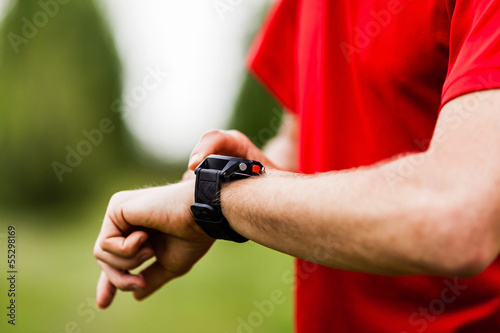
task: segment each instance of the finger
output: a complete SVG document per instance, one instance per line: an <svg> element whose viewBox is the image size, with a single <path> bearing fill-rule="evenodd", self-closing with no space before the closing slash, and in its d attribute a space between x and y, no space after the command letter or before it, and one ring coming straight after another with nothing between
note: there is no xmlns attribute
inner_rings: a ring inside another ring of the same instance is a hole
<svg viewBox="0 0 500 333"><path fill-rule="evenodd" d="M115 255L111 253L100 250L95 250L94 256L99 260L117 269L126 270L131 270L141 266L144 262L148 260L154 256L154 250L150 247L145 247L138 252L134 257L130 258L123 258Z"/></svg>
<svg viewBox="0 0 500 333"><path fill-rule="evenodd" d="M133 293L134 297L138 300L142 300L148 296L161 287L169 281L176 277L174 273L167 271L164 267L163 268L157 260L151 265L141 272L141 274L144 278L146 282L146 286L141 289L136 289Z"/></svg>
<svg viewBox="0 0 500 333"><path fill-rule="evenodd" d="M104 272L105 271L101 271L96 290L96 304L100 309L104 309L108 307L112 302L116 293L116 287L113 285L111 283Z"/></svg>
<svg viewBox="0 0 500 333"><path fill-rule="evenodd" d="M111 284L117 288L123 291L130 291L138 289L142 289L146 287L146 282L143 276L139 275L131 274L127 271L117 269L101 261L97 261L102 270L106 275Z"/></svg>
<svg viewBox="0 0 500 333"><path fill-rule="evenodd" d="M204 134L192 152L188 165L188 169L193 170L210 154L217 154L233 156L253 160L257 160L264 164L267 168L274 169L278 168L263 154L263 152L252 143L249 138L239 131L233 130L226 131L220 130L213 130Z"/></svg>
<svg viewBox="0 0 500 333"><path fill-rule="evenodd" d="M148 234L144 231L135 231L126 237L113 235L108 236L104 235L99 243L100 247L102 250L123 258L132 258L136 256L141 246L145 243L148 238Z"/></svg>
<svg viewBox="0 0 500 333"><path fill-rule="evenodd" d="M228 131L222 130L212 130L204 133L200 140L191 153L188 167L192 170L206 157L211 154L216 154L229 155L243 158L247 158L248 152L251 149L259 150L245 135L238 131L232 130Z"/></svg>
<svg viewBox="0 0 500 333"><path fill-rule="evenodd" d="M143 299L172 279L179 277L187 273L192 267L208 250L213 243L213 240L207 239L201 242L194 242L174 237L167 236L161 243L161 248L155 249L157 253L163 253L163 255L158 256L158 260L141 272L146 282L146 287L142 289L138 289L134 291L134 297L139 300Z"/></svg>

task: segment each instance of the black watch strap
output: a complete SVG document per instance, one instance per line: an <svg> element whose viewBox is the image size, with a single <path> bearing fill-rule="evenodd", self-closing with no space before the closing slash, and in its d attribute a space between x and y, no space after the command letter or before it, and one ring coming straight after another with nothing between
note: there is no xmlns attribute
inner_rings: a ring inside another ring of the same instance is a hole
<svg viewBox="0 0 500 333"><path fill-rule="evenodd" d="M247 241L248 239L238 233L231 228L226 218L221 214L216 212L212 206L204 204L194 203L196 204L191 205L191 210L196 217L195 218L196 223L202 228L207 235L216 239L221 239L233 241L238 243L242 243ZM207 218L203 218L204 214Z"/></svg>
<svg viewBox="0 0 500 333"><path fill-rule="evenodd" d="M246 242L248 239L238 233L231 228L226 218L223 216L220 204L220 191L223 183L259 174L263 172L263 167L259 162L231 157L215 155L210 155L207 159L198 166L196 170L195 203L191 205L191 210L194 216L196 223L210 236L214 238L228 240L240 243ZM220 163L226 167L210 168L211 165ZM235 168L241 165L241 168ZM246 171L246 174L242 173Z"/></svg>
<svg viewBox="0 0 500 333"><path fill-rule="evenodd" d="M195 190L195 202L209 205L214 206L220 207L220 203L218 198L221 186L220 181L220 175L221 171L213 169L200 169L197 173L196 185Z"/></svg>
<svg viewBox="0 0 500 333"><path fill-rule="evenodd" d="M198 169L195 190L195 203L191 207L193 214L198 225L210 236L217 239L221 239L233 241L240 243L246 242L248 239L242 236L231 228L227 220L222 214L220 206L220 199L219 195L221 187L221 171L212 169Z"/></svg>

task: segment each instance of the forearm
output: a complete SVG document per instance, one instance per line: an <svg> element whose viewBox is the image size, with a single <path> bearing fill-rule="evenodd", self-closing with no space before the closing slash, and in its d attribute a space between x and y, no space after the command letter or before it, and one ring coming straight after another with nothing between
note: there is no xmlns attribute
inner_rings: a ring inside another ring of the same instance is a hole
<svg viewBox="0 0 500 333"><path fill-rule="evenodd" d="M233 228L245 236L263 245L294 256L331 267L356 271L393 275L422 274L467 276L477 274L488 266L498 254L500 234L498 223L500 212L498 208L500 175L494 152L500 141L494 142L490 136L477 136L478 128L487 133L496 133L497 123L495 119L498 106L486 99L476 115L463 123L461 128L454 128L455 123L440 119L431 148L426 152L398 158L391 162L361 169L308 176L284 172L271 172L267 175L231 183L224 187L221 193L222 210ZM467 102L466 98L458 100L442 110L442 114L460 112L460 103ZM445 139L439 138L439 132L446 133ZM412 172L400 172L409 166Z"/></svg>
<svg viewBox="0 0 500 333"><path fill-rule="evenodd" d="M332 173L313 176L305 176L289 173L271 173L265 176L232 183L225 187L221 194L222 206L225 214L234 229L249 238L263 245L294 256L331 267L350 270L393 275L438 272L447 267L433 267L434 255L438 253L439 241L429 237L440 237L432 232L425 233L429 219L430 207L426 206L433 200L421 195L417 197L418 188L407 187L404 191L392 192L384 183L379 170L375 169L369 169L340 173Z"/></svg>

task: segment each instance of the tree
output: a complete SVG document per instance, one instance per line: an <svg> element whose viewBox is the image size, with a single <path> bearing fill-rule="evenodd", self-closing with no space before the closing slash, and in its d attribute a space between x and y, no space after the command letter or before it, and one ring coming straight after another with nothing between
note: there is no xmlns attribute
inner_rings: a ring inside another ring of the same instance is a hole
<svg viewBox="0 0 500 333"><path fill-rule="evenodd" d="M0 31L0 134L0 151L2 155L0 165L0 199L27 204L55 202L84 192L96 184L96 177L108 171L124 159L122 122L119 114L113 107L121 95L121 67L111 34L100 10L92 0L79 1L59 0L12 0Z"/></svg>

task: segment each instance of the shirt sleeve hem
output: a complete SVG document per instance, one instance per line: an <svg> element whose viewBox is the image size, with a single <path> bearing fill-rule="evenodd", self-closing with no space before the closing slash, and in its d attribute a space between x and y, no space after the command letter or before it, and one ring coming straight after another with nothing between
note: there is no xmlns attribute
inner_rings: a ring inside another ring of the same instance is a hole
<svg viewBox="0 0 500 333"><path fill-rule="evenodd" d="M441 109L449 102L453 99L468 93L491 89L500 88L500 68L493 69L481 69L460 77L444 87L442 95L442 100L440 108Z"/></svg>

